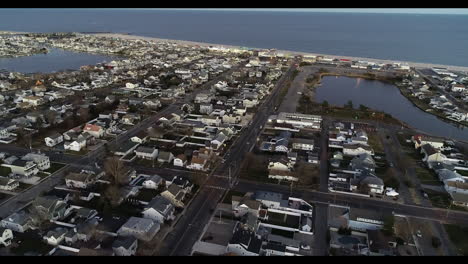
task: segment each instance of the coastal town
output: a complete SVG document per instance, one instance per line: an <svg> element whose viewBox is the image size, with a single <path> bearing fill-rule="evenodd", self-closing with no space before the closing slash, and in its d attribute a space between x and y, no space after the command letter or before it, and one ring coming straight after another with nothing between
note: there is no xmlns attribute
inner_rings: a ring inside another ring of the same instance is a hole
<svg viewBox="0 0 468 264"><path fill-rule="evenodd" d="M407 256L468 254L468 141L428 134L384 112L362 105L354 108L352 102L342 106L316 101L314 94L325 77L344 76L390 83L418 108L446 123L463 128L468 126L468 73L446 67L419 67L403 62L384 63L378 60L350 59L346 57L294 53L269 49L256 49L111 34L59 33L1 33L0 38L0 58L28 57L58 49L72 52L113 56L113 60L92 65L82 65L79 69L29 74L0 69L0 255L73 256L168 256L178 255L211 256Z"/></svg>

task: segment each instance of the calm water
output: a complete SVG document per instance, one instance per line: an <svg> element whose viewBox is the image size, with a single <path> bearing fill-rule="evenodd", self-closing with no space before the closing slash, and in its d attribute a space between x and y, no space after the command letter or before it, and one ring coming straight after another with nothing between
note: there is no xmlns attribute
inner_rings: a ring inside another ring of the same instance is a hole
<svg viewBox="0 0 468 264"><path fill-rule="evenodd" d="M87 65L94 65L103 62L109 62L119 58L115 57L83 53L72 52L59 49L50 49L49 54L39 54L31 56L12 58L0 58L0 69L8 69L6 70L27 73L45 72L45 73L71 69L72 70L76 70L80 68L80 66Z"/></svg>
<svg viewBox="0 0 468 264"><path fill-rule="evenodd" d="M468 15L436 15L329 13L296 12L222 11L166 10L110 10L28 9L0 9L0 30L40 32L73 31L130 33L136 35L224 44L228 44L260 48L273 48L318 53L411 61L463 66L468 66Z"/></svg>
<svg viewBox="0 0 468 264"><path fill-rule="evenodd" d="M366 80L357 78L325 76L322 80L322 86L317 87L315 97L318 102L322 102L326 99L330 104L342 106L351 99L355 108L362 104L371 108L385 112L417 129L433 135L468 141L468 128L459 128L452 124L441 120L434 116L421 110L415 106L401 94L398 88L392 85L377 81Z"/></svg>

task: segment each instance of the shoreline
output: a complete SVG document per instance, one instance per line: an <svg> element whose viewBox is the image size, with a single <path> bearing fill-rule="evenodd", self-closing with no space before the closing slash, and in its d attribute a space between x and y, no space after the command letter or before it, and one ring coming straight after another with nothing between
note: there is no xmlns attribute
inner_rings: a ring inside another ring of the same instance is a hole
<svg viewBox="0 0 468 264"><path fill-rule="evenodd" d="M400 63L407 64L412 67L419 68L431 68L436 67L445 68L449 70L458 71L468 73L468 66L445 65L432 63L416 62L412 62L399 60L381 59L370 58L349 56L343 55L336 55L316 53L296 51L284 50L275 50L279 53L294 55L306 55L317 56L334 57L344 59L354 60L359 61L370 61L378 63L385 63L383 64L392 63ZM112 37L126 39L137 39L150 41L163 42L170 42L178 44L187 45L192 45L204 47L208 47L210 46L226 48L240 49L245 47L233 45L221 44L181 40L169 39L165 39L161 38L140 36L130 34L114 33L96 33L94 34L82 34L85 35L91 35L105 37ZM264 48L260 48L250 47L247 49L252 49L267 50Z"/></svg>
<svg viewBox="0 0 468 264"><path fill-rule="evenodd" d="M415 62L400 60L368 58L366 57L359 57L343 55L337 55L308 52L285 50L275 50L279 53L294 55L302 55L332 57L357 61L369 61L377 63L389 64L396 63L401 63L409 65L411 67L422 69L423 68L432 68L434 67L445 68L449 70L463 72L468 74L468 66L446 65L433 63ZM100 33L72 32L77 34L104 37L110 37L133 40L142 40L160 42L170 42L182 45L191 45L203 47L210 47L208 46L227 48L236 49L263 50L267 50L267 48L250 47L244 47L236 45L220 44L184 40L168 39L153 37L140 36L129 33ZM32 32L3 31L0 31L0 35L5 34L27 34ZM46 32L49 33L53 32Z"/></svg>

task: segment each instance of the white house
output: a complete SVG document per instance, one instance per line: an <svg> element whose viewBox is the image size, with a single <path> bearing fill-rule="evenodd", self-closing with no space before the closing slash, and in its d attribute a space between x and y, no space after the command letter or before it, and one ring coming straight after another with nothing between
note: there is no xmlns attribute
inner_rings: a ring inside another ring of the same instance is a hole
<svg viewBox="0 0 468 264"><path fill-rule="evenodd" d="M467 89L466 88L464 85L460 84L453 84L451 88L451 91L454 92L463 92Z"/></svg>
<svg viewBox="0 0 468 264"><path fill-rule="evenodd" d="M7 228L0 228L0 245L2 245L2 244L6 247L10 246L13 239L13 234L12 230L11 230Z"/></svg>
<svg viewBox="0 0 468 264"><path fill-rule="evenodd" d="M49 169L50 167L50 161L49 157L44 154L40 154L28 153L27 155L23 156L22 160L27 161L32 161L37 165L38 169L43 171Z"/></svg>
<svg viewBox="0 0 468 264"><path fill-rule="evenodd" d="M87 132L91 135L96 138L99 138L103 136L105 131L101 126L90 124L86 124L84 128L83 127L83 132Z"/></svg>
<svg viewBox="0 0 468 264"><path fill-rule="evenodd" d="M65 235L67 234L68 230L62 227L58 227L53 230L49 231L43 238L49 245L56 246L60 244L61 242L65 240Z"/></svg>
<svg viewBox="0 0 468 264"><path fill-rule="evenodd" d="M117 237L117 239L113 242L112 247L113 251L116 256L134 256L136 253L138 246L138 241L136 238L129 236L125 237Z"/></svg>
<svg viewBox="0 0 468 264"><path fill-rule="evenodd" d="M45 138L45 140L46 146L51 147L53 147L63 142L64 138L63 139L63 135L56 133L50 136Z"/></svg>
<svg viewBox="0 0 468 264"><path fill-rule="evenodd" d="M343 147L343 151L344 155L350 156L354 156L364 154L366 153L370 155L374 155L374 153L371 147L365 145L359 144L344 144Z"/></svg>
<svg viewBox="0 0 468 264"><path fill-rule="evenodd" d="M289 140L292 142L292 149L297 150L297 149L301 150L312 151L314 148L314 140L305 139L297 138L293 138Z"/></svg>
<svg viewBox="0 0 468 264"><path fill-rule="evenodd" d="M1 166L10 168L12 173L18 175L26 177L30 177L36 175L39 171L36 164L34 162L30 161L19 160L15 160L12 164L2 164Z"/></svg>
<svg viewBox="0 0 468 264"><path fill-rule="evenodd" d="M19 187L19 182L15 180L8 178L4 177L0 177L0 190L1 190L11 191Z"/></svg>
<svg viewBox="0 0 468 264"><path fill-rule="evenodd" d="M140 240L147 241L151 241L160 229L160 224L150 219L145 218L131 217L117 232L118 235L123 236L132 236Z"/></svg>
<svg viewBox="0 0 468 264"><path fill-rule="evenodd" d="M135 151L135 153L138 158L150 160L155 160L158 155L158 150L154 148L145 147L143 146L139 146Z"/></svg>
<svg viewBox="0 0 468 264"><path fill-rule="evenodd" d="M0 225L1 227L10 229L15 232L23 233L31 228L31 220L30 215L23 211L19 211L21 212L14 213L11 215L1 220Z"/></svg>
<svg viewBox="0 0 468 264"><path fill-rule="evenodd" d="M207 170L207 159L206 159L202 157L194 156L193 158L192 156L191 163L186 167L189 169L196 170L200 170L204 171Z"/></svg>
<svg viewBox="0 0 468 264"><path fill-rule="evenodd" d="M149 177L148 178L148 179L143 182L142 187L148 189L158 189L161 184L163 184L163 179L158 175L153 175Z"/></svg>
<svg viewBox="0 0 468 264"><path fill-rule="evenodd" d="M144 218L148 218L158 222L162 224L166 221L172 220L175 219L174 212L175 212L175 208L171 202L167 199L161 196L155 196L157 197L153 198L145 208L143 212L143 216Z"/></svg>
<svg viewBox="0 0 468 264"><path fill-rule="evenodd" d="M187 163L187 157L183 154L181 154L177 156L174 159L174 166L181 167L185 167Z"/></svg>
<svg viewBox="0 0 468 264"><path fill-rule="evenodd" d="M75 151L78 152L82 150L82 149L86 147L86 143L87 143L86 139L82 138L78 138L77 140L70 142L65 142L64 147L65 150Z"/></svg>

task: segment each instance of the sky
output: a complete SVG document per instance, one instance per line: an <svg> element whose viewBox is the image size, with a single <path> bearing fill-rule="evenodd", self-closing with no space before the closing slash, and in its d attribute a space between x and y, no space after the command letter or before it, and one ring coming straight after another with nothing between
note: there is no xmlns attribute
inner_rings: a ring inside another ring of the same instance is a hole
<svg viewBox="0 0 468 264"><path fill-rule="evenodd" d="M273 11L292 12L329 12L337 13L335 12L352 13L376 13L399 14L435 14L458 15L468 15L468 8L63 8L52 9L48 8L42 8L44 9L60 11L67 10L117 10L126 10L124 9L133 10L200 10L223 11L262 11L269 12ZM33 11L38 8L33 8L29 9L24 9Z"/></svg>
<svg viewBox="0 0 468 264"><path fill-rule="evenodd" d="M243 8L200 8L199 10L214 10L227 11L232 10L255 11L278 11L301 12L336 12L359 13L396 13L419 14L461 14L468 15L468 8L249 8L251 9ZM176 10L178 8L173 8Z"/></svg>

